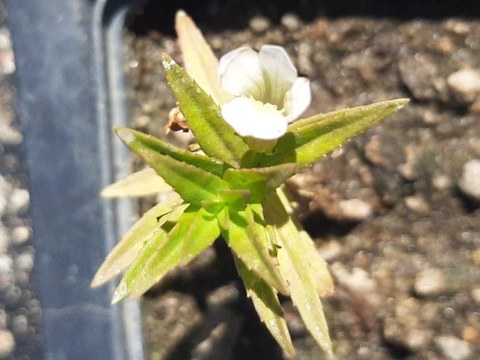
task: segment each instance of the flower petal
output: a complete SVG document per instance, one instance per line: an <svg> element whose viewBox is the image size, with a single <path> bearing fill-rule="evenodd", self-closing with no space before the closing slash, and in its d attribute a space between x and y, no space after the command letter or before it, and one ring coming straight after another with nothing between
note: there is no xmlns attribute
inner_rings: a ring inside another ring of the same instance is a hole
<svg viewBox="0 0 480 360"><path fill-rule="evenodd" d="M270 104L265 104L243 96L234 99L222 107L222 114L224 118L235 130L240 136L245 137L250 136L258 139L271 140L279 138L286 132L288 123L286 119L276 107Z"/></svg>
<svg viewBox="0 0 480 360"><path fill-rule="evenodd" d="M290 90L288 90L285 96L284 105L285 115L288 122L292 122L298 118L307 108L311 102L311 93L310 82L307 78L301 77L296 79Z"/></svg>
<svg viewBox="0 0 480 360"><path fill-rule="evenodd" d="M247 47L241 47L224 55L220 60L218 72L221 87L227 92L233 95L238 96L242 95L251 96L257 99L264 91L263 86L264 82L258 53Z"/></svg>
<svg viewBox="0 0 480 360"><path fill-rule="evenodd" d="M263 45L259 52L260 63L263 71L265 86L268 90L266 95L261 99L258 100L276 105L280 109L284 107L284 98L285 94L292 85L297 77L297 71L286 51L285 51L283 47L274 45Z"/></svg>

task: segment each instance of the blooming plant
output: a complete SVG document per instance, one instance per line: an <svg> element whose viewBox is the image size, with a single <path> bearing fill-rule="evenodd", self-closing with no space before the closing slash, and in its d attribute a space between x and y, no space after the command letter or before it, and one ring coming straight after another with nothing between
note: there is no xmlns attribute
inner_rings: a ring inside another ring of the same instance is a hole
<svg viewBox="0 0 480 360"><path fill-rule="evenodd" d="M242 47L227 54L218 62L200 32L184 12L178 12L176 25L186 70L175 63L168 55L164 55L162 62L167 81L176 97L181 112L204 154L191 153L143 133L125 128L114 129L120 139L150 167L106 188L104 196L136 196L165 192L165 199L143 215L107 257L92 282L92 286L99 286L127 269L113 296L113 303L132 295L140 296L176 266L185 265L220 237L226 242L232 251L236 267L259 316L286 353L292 354L294 350L277 294L291 297L311 334L325 352L331 353L332 347L320 298L332 291L333 284L326 263L319 255L311 238L292 217L292 210L281 186L291 176L318 160L350 138L377 124L406 104L408 99L399 99L298 119L311 102L309 80L299 76L284 48L266 44L257 52L247 47Z"/></svg>

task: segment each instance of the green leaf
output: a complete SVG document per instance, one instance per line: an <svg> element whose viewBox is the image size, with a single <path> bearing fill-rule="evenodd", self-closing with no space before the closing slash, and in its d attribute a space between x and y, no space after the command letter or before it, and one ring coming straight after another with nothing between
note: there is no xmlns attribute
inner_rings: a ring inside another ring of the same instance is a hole
<svg viewBox="0 0 480 360"><path fill-rule="evenodd" d="M189 127L194 134L198 143L202 149L207 155L225 162L234 167L239 167L240 161L242 157L249 148L240 137L235 134L233 129L223 118L219 107L195 82L186 72L171 59L168 55L164 54L163 59L163 65L168 82L177 99L180 108L187 121Z"/></svg>
<svg viewBox="0 0 480 360"><path fill-rule="evenodd" d="M333 280L328 269L328 266L326 262L320 255L314 244L313 240L306 231L305 231L294 217L294 211L286 194L284 189L281 188L277 190L278 196L283 205L285 210L289 216L289 220L283 225L282 230L286 236L294 238L297 232L300 236L298 246L299 251L303 252L305 261L308 266L313 283L317 286L317 293L322 297L332 293L334 289Z"/></svg>
<svg viewBox="0 0 480 360"><path fill-rule="evenodd" d="M136 154L149 165L187 202L195 204L199 204L203 201L213 201L218 199L218 191L229 188L228 184L221 178L213 173L202 168L175 158L170 154L165 155L161 153L149 146L149 141L153 143L156 139L136 131L124 128L118 128L116 131L121 140Z"/></svg>
<svg viewBox="0 0 480 360"><path fill-rule="evenodd" d="M222 236L225 240L236 256L238 256L249 269L271 286L283 294L289 294L285 282L279 272L276 258L269 253L270 243L264 225L256 214L252 209L254 205L250 204L244 210L238 211L230 211L228 218L229 222L228 229L222 228ZM225 214L221 214L223 218L218 223L225 224Z"/></svg>
<svg viewBox="0 0 480 360"><path fill-rule="evenodd" d="M293 355L294 350L290 335L283 314L275 289L270 286L255 273L249 270L247 267L238 257L234 256L236 268L242 278L248 294L252 301L259 317L282 348L288 355Z"/></svg>
<svg viewBox="0 0 480 360"><path fill-rule="evenodd" d="M371 105L341 110L326 114L319 114L306 119L301 119L289 126L288 131L283 137L278 140L275 150L272 154L262 154L258 156L257 166L270 166L283 163L296 163L300 166L307 166L318 160L323 156L336 148L349 139L361 133L380 122L400 109L409 102L407 98L376 103Z"/></svg>
<svg viewBox="0 0 480 360"><path fill-rule="evenodd" d="M218 68L218 61L215 55L200 31L192 20L183 10L179 10L176 15L175 22L175 27L186 71L197 83L202 89L214 99L217 104L221 105L229 100L233 97L227 93L222 89L218 80L217 70Z"/></svg>
<svg viewBox="0 0 480 360"><path fill-rule="evenodd" d="M165 232L159 232L149 241L122 280L114 293L113 302L114 303L130 295L136 297L140 296L161 279L167 272L180 265L185 265L201 252L213 243L220 233L219 227L216 218L202 208L194 207L190 207L180 218L177 224L168 234Z"/></svg>
<svg viewBox="0 0 480 360"><path fill-rule="evenodd" d="M228 166L220 161L201 155L186 151L152 136L140 132L129 128L115 128L115 131L118 137L134 151L138 156L142 158L141 152L156 152L162 155L167 155L176 160L195 166L213 174L221 177ZM133 146L137 149L136 151L129 145L128 141L131 141Z"/></svg>
<svg viewBox="0 0 480 360"><path fill-rule="evenodd" d="M182 200L178 194L172 193L166 200L158 204L143 215L130 229L127 233L108 255L94 277L91 284L92 287L98 287L117 275L132 263L146 242L161 225L157 219L160 216L170 213L180 206L181 206Z"/></svg>
<svg viewBox="0 0 480 360"><path fill-rule="evenodd" d="M162 192L170 191L173 189L151 168L146 168L137 172L133 173L126 178L107 186L102 190L101 195L108 198L133 197L140 197L155 194Z"/></svg>
<svg viewBox="0 0 480 360"><path fill-rule="evenodd" d="M262 200L264 194L267 189L271 190L275 189L285 182L289 178L295 174L297 168L296 164L282 164L280 165L264 168L235 169L231 168L226 170L223 178L229 183L231 188L236 189L249 189L251 192L251 202L258 202Z"/></svg>
<svg viewBox="0 0 480 360"><path fill-rule="evenodd" d="M291 221L276 193L271 192L267 197L264 204L265 219L268 225L272 225L276 235L276 240L279 247L277 256L280 266L280 270L282 275L288 283L291 297L293 302L298 309L307 328L322 349L328 353L332 353L332 346L322 305L318 291L318 286L314 282L319 278L312 274L317 270L310 262L307 249L303 246L305 239L302 240L294 225Z"/></svg>

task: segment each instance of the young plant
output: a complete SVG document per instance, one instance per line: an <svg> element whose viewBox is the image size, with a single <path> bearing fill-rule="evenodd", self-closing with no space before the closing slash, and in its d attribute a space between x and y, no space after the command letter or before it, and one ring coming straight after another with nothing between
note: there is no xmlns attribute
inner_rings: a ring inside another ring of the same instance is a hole
<svg viewBox="0 0 480 360"><path fill-rule="evenodd" d="M332 346L320 298L332 291L333 283L325 262L319 255L311 238L292 217L292 210L281 186L291 176L315 162L347 140L378 123L405 105L409 99L399 99L317 115L295 121L310 104L310 82L299 76L285 50L279 46L263 45L258 53L249 48L241 48L227 54L218 62L202 35L188 16L181 11L177 14L176 25L186 70L175 63L168 55L164 55L162 62L167 81L176 97L179 107L203 154L188 152L148 135L126 128L115 128L116 135L150 167L104 189L103 196L138 196L161 192L168 194L164 200L143 215L106 258L92 281L92 286L99 286L127 269L113 296L113 303L130 296L139 297L176 266L185 265L219 238L226 242L232 251L237 270L260 318L286 353L293 354L294 350L277 294L291 297L312 336L325 352L332 353Z"/></svg>

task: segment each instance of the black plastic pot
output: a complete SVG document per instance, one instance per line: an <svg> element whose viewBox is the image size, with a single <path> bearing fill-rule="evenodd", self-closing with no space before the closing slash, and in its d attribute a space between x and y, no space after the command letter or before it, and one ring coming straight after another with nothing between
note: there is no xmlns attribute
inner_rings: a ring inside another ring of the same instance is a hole
<svg viewBox="0 0 480 360"><path fill-rule="evenodd" d="M90 283L94 272L132 218L132 206L127 202L110 202L99 199L99 190L129 169L125 164L129 154L112 136L111 126L126 124L127 112L125 101L122 49L122 30L128 1L48 0L10 1L11 28L16 57L19 94L19 114L24 131L26 158L30 181L31 207L30 211L36 255L35 276L42 308L44 359L100 359L104 360L143 359L143 345L138 303L131 300L115 306L110 305L112 286L91 290Z"/></svg>

